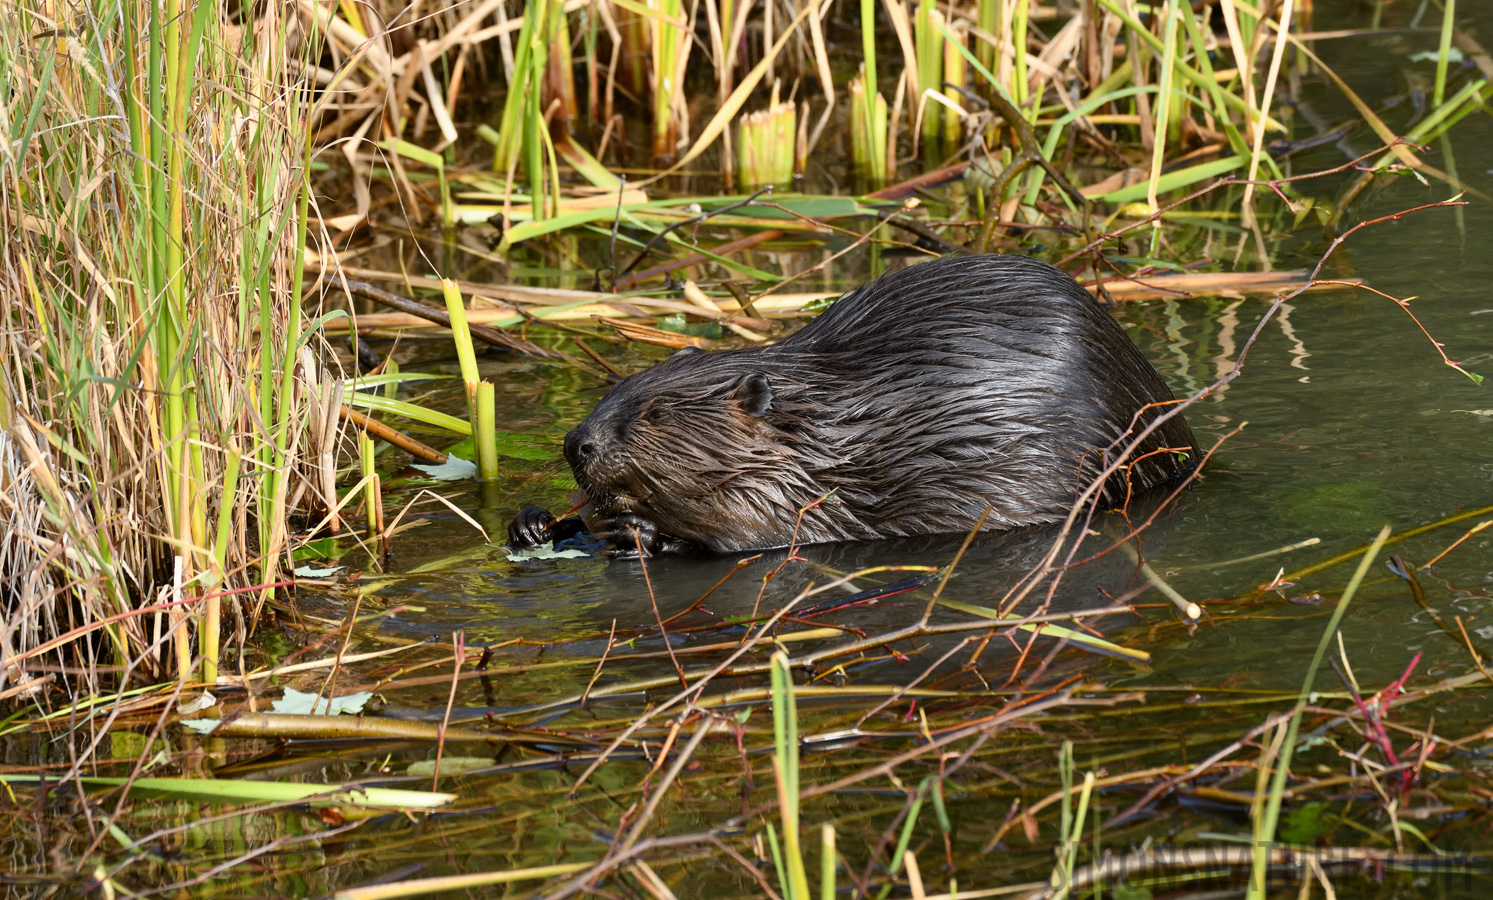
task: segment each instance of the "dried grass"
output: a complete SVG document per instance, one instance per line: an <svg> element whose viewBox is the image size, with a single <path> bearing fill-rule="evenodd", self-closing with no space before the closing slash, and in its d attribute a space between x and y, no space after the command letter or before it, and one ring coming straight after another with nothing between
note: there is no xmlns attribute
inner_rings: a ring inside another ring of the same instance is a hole
<svg viewBox="0 0 1493 900"><path fill-rule="evenodd" d="M287 496L298 476L305 371L290 365L300 334L297 198L301 195L307 97L300 82L303 24L273 6L250 27L237 28L191 9L95 0L59 12L52 3L26 0L0 11L0 78L7 101L0 109L0 228L5 235L2 278L8 301L0 310L0 375L7 401L0 409L0 506L6 521L0 533L0 697L40 660L72 669L79 692L97 691L108 669L127 681L194 675L193 657L203 649L216 658L216 594L273 581L286 532ZM253 603L234 618L240 639L253 626ZM265 592L233 594L236 603L264 599Z"/></svg>

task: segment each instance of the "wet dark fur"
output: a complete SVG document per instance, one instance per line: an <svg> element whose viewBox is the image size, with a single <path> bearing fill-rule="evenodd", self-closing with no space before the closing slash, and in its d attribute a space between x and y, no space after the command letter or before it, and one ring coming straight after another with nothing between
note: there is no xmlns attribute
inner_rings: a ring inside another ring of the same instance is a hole
<svg viewBox="0 0 1493 900"><path fill-rule="evenodd" d="M992 504L985 528L1000 529L1059 520L1101 466L1102 450L1124 432L1142 406L1173 399L1163 381L1110 315L1064 272L1030 258L992 255L942 258L888 275L843 297L813 323L775 345L718 353L683 352L618 384L565 442L567 460L614 542L627 546L634 526L649 551L694 546L723 552L784 546L792 540L799 509L831 492L830 500L804 515L796 540L811 543L968 531ZM1138 455L1168 447L1186 454L1159 453L1139 461L1128 473L1135 492L1178 478L1195 463L1194 436L1179 415L1146 441ZM1107 502L1124 500L1123 472L1106 486Z"/></svg>

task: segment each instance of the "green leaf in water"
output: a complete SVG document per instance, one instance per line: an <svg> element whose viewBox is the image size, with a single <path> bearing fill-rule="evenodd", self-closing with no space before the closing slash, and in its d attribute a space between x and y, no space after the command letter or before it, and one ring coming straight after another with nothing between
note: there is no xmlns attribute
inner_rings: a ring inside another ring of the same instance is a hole
<svg viewBox="0 0 1493 900"><path fill-rule="evenodd" d="M315 559L338 559L344 554L345 549L336 538L322 538L305 542L294 549L292 553L293 558L296 562Z"/></svg>
<svg viewBox="0 0 1493 900"><path fill-rule="evenodd" d="M456 800L454 794L333 784L325 785L213 779L169 778L139 778L130 783L130 795L160 797L210 803L240 803L249 804L310 802L314 806L344 806L419 810L435 808ZM83 776L78 780L87 787L105 788L125 786L126 778ZM41 777L34 775L0 774L0 784L37 784Z"/></svg>
<svg viewBox="0 0 1493 900"><path fill-rule="evenodd" d="M489 757L471 757L445 756L440 760L439 773L444 776L453 776L488 768L494 765L494 760ZM422 760L410 764L405 771L407 775L428 779L436 774L436 760Z"/></svg>
<svg viewBox="0 0 1493 900"><path fill-rule="evenodd" d="M1328 805L1320 801L1313 801L1303 805L1289 813L1278 833L1280 839L1289 844L1309 846L1331 829L1331 823L1324 821L1323 815Z"/></svg>

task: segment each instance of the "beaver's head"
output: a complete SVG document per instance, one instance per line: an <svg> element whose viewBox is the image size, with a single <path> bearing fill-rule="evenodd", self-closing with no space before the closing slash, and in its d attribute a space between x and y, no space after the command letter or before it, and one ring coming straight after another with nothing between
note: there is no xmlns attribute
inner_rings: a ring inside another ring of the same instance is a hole
<svg viewBox="0 0 1493 900"><path fill-rule="evenodd" d="M761 354L747 351L707 354L691 349L680 351L661 364L618 383L580 425L566 435L563 451L580 487L590 496L598 514L636 513L653 519L664 529L690 530L679 519L694 519L699 508L737 479L756 474L778 456L773 388Z"/></svg>

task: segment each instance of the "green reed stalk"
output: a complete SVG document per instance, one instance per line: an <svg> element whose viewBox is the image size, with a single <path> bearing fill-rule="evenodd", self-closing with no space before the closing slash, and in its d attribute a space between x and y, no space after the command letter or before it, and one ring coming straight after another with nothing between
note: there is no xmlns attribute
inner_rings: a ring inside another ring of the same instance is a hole
<svg viewBox="0 0 1493 900"><path fill-rule="evenodd" d="M791 674L786 655L779 651L771 657L771 683L775 746L774 769L777 784L783 831L782 862L779 874L784 896L788 900L810 900L808 881L800 846L799 821L799 749L796 705Z"/></svg>
<svg viewBox="0 0 1493 900"><path fill-rule="evenodd" d="M617 16L621 42L620 78L633 97L644 97L648 88L648 74L647 67L650 35L648 18L613 5L614 12Z"/></svg>
<svg viewBox="0 0 1493 900"><path fill-rule="evenodd" d="M893 877L897 876L903 869L920 814L935 776L928 776L919 785L914 794L907 814L902 823L897 842L889 861L888 872ZM878 893L878 900L884 900L891 892L893 886L889 883Z"/></svg>
<svg viewBox="0 0 1493 900"><path fill-rule="evenodd" d="M1274 842L1287 779L1303 713L1313 693L1317 674L1350 603L1376 557L1391 533L1390 526L1386 525L1381 530L1362 558L1335 608L1307 670L1294 710L1287 726L1271 778L1269 793L1262 804L1257 797L1254 824L1252 872L1247 888L1246 900L1264 900L1267 894L1266 884L1271 846Z"/></svg>
<svg viewBox="0 0 1493 900"><path fill-rule="evenodd" d="M493 170L501 174L510 174L515 171L522 153L524 121L528 111L530 82L534 69L531 62L537 35L543 25L539 15L543 0L526 5L518 38L513 73L497 130L498 140L494 148Z"/></svg>
<svg viewBox="0 0 1493 900"><path fill-rule="evenodd" d="M475 351L468 324L464 302L459 286L454 280L442 278L441 284L461 373L467 386L469 401L475 385L481 380L475 357Z"/></svg>
<svg viewBox="0 0 1493 900"><path fill-rule="evenodd" d="M749 190L760 186L790 184L793 176L794 152L796 129L796 106L790 102L777 102L774 91L773 104L767 109L745 114L738 120L737 133L738 175L743 186Z"/></svg>
<svg viewBox="0 0 1493 900"><path fill-rule="evenodd" d="M1248 143L1233 123L1224 98L1224 90L1218 82L1208 55L1205 39L1196 16L1189 13L1180 17L1185 28L1201 73L1204 77L1204 88L1212 101L1212 110L1215 120L1223 131L1234 153L1242 158L1247 157L1250 152ZM1274 176L1279 178L1280 172L1272 156L1268 161Z"/></svg>
<svg viewBox="0 0 1493 900"><path fill-rule="evenodd" d="M652 57L653 115L653 154L656 160L669 161L677 157L679 136L678 92L682 90L682 80L689 47L690 32L676 22L684 17L683 0L651 0L650 6L658 15L649 19Z"/></svg>
<svg viewBox="0 0 1493 900"><path fill-rule="evenodd" d="M1095 777L1092 771L1086 772L1081 786L1075 811L1073 799L1073 778L1075 771L1071 741L1064 741L1059 754L1059 768L1062 785L1062 799L1060 821L1060 838L1057 852L1058 858L1048 883L1053 900L1064 900L1070 896L1073 874L1077 867L1077 854L1083 835L1083 825L1087 818L1088 808L1095 784Z"/></svg>
<svg viewBox="0 0 1493 900"><path fill-rule="evenodd" d="M237 449L229 447L225 452L223 482L213 546L213 567L211 585L213 589L205 600L203 618L199 633L202 660L201 675L204 684L213 686L217 682L223 599L220 592L226 581L227 552L237 499L237 490L241 467L242 455Z"/></svg>
<svg viewBox="0 0 1493 900"><path fill-rule="evenodd" d="M560 134L569 134L569 125L578 115L571 35L563 1L550 4L548 31L551 37L545 90L541 109L548 109L553 100L558 99L560 103L560 110L555 120Z"/></svg>
<svg viewBox="0 0 1493 900"><path fill-rule="evenodd" d="M358 433L360 473L364 481L363 495L366 521L369 535L376 538L382 535L385 529L380 480L376 470L375 442L364 430Z"/></svg>
<svg viewBox="0 0 1493 900"><path fill-rule="evenodd" d="M1443 101L1455 20L1456 0L1443 0L1444 5L1433 97L1433 107L1439 107Z"/></svg>
<svg viewBox="0 0 1493 900"><path fill-rule="evenodd" d="M265 502L261 506L262 519L267 508L276 514L270 521L268 542L261 545L261 580L270 585L277 580L283 543L287 537L284 520L290 478L293 423L298 422L300 409L295 388L296 360L301 343L300 331L303 315L305 251L309 229L311 184L310 175L313 152L313 129L306 127L295 176L294 239L290 250L289 301L278 362L280 376L271 423L271 445L268 449ZM297 98L289 101L289 114L299 121L311 112ZM274 596L275 588L266 588L266 600Z"/></svg>
<svg viewBox="0 0 1493 900"><path fill-rule="evenodd" d="M1014 70L1012 91L1017 107L1025 106L1030 92L1030 85L1027 72L1026 55L1028 36L1028 24L1030 4L1027 0L1018 0L1014 12L1013 35L1013 58ZM1034 119L1036 110L1034 106L1031 114Z"/></svg>
<svg viewBox="0 0 1493 900"><path fill-rule="evenodd" d="M945 40L939 28L944 18L936 8L934 0L919 0L914 22L914 36L919 94L914 100L914 109L922 109L918 127L921 138L930 148L935 146L940 133L942 106L926 98L929 91L940 92L943 70L943 47Z"/></svg>
<svg viewBox="0 0 1493 900"><path fill-rule="evenodd" d="M1174 82L1174 69L1177 59L1177 27L1179 15L1176 0L1166 0L1163 34L1163 55L1158 100L1156 107L1156 121L1148 195L1148 201L1151 211L1158 209L1158 188L1163 166L1173 107L1171 95ZM1161 234L1161 219L1153 220L1150 252L1153 256L1158 251ZM1192 16L1190 5L1184 15Z"/></svg>
<svg viewBox="0 0 1493 900"><path fill-rule="evenodd" d="M485 482L492 482L499 478L500 472L496 435L495 396L494 384L481 380L476 386L474 397L475 414L472 421L478 478Z"/></svg>
<svg viewBox="0 0 1493 900"><path fill-rule="evenodd" d="M946 40L952 45L944 50L942 80L944 84L944 94L952 103L962 106L967 102L959 89L967 86L967 67L961 50L968 47L968 29L964 23L954 23L952 27L942 30ZM943 137L947 148L957 147L962 135L963 123L951 108L942 111L944 119Z"/></svg>
<svg viewBox="0 0 1493 900"><path fill-rule="evenodd" d="M866 72L862 69L847 86L850 99L850 135L852 171L875 188L884 185L886 178L888 112L886 101L879 92L872 95L868 90Z"/></svg>
<svg viewBox="0 0 1493 900"><path fill-rule="evenodd" d="M493 170L503 175L511 188L521 160L529 184L534 218L543 218L545 213L544 153L542 141L543 113L540 91L548 63L548 49L554 37L552 30L554 22L550 8L551 3L558 5L558 0L536 0L525 7L515 58L514 70L498 128L498 140L494 148Z"/></svg>
<svg viewBox="0 0 1493 900"><path fill-rule="evenodd" d="M832 823L824 823L821 829L821 861L820 900L833 900L836 896L836 832Z"/></svg>
<svg viewBox="0 0 1493 900"><path fill-rule="evenodd" d="M887 113L886 103L879 91L876 63L875 28L875 0L861 0L860 8L863 55L862 69L851 82L850 121L852 169L874 186L885 184L886 175Z"/></svg>
<svg viewBox="0 0 1493 900"><path fill-rule="evenodd" d="M1002 13L1003 0L977 0L977 17L976 22L981 31L990 36L997 36ZM976 49L978 61L986 68L993 71L997 64L997 46L989 41L979 40Z"/></svg>
<svg viewBox="0 0 1493 900"><path fill-rule="evenodd" d="M202 33L211 4L199 4L190 22L191 30L184 41L182 31L187 23L176 0L167 0L164 54L165 78L152 86L163 95L152 98L152 109L167 112L170 136L159 135L164 145L152 148L158 166L164 151L165 174L152 188L164 188L164 203L169 215L162 232L158 222L156 236L165 240L154 247L164 290L157 313L157 356L159 371L165 374L165 437L167 452L168 521L184 564L183 583L194 580L207 565L207 514L204 499L206 480L201 445L201 422L195 391L189 385L187 374L194 354L196 328L187 302L185 252L189 238L185 222L188 173L183 144ZM198 620L199 633L207 623ZM216 634L212 640L215 658Z"/></svg>
<svg viewBox="0 0 1493 900"><path fill-rule="evenodd" d="M585 62L587 93L587 119L594 127L600 124L602 116L600 101L600 68L598 60L598 49L600 30L600 17L597 7L602 0L590 0L589 5L580 10L584 18L583 50Z"/></svg>

